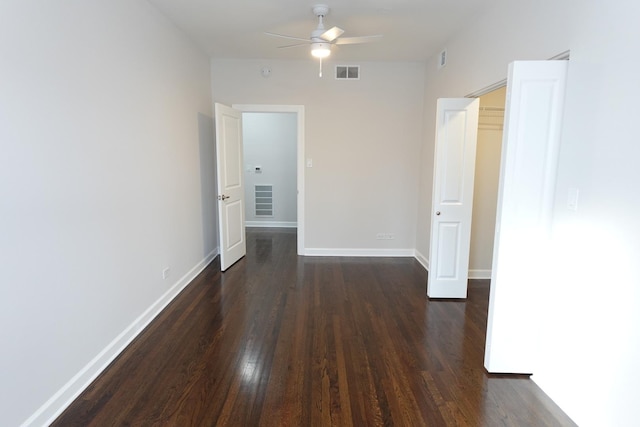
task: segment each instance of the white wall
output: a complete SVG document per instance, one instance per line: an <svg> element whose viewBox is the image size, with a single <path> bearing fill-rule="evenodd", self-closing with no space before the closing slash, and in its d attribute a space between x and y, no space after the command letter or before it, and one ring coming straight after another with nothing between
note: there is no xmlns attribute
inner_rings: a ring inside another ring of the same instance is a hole
<svg viewBox="0 0 640 427"><path fill-rule="evenodd" d="M415 232L423 101L424 65L420 63L361 63L361 81L337 81L331 76L332 65L330 61L325 64L325 77L318 78L317 61L311 59L302 61L212 60L213 94L215 101L227 104L272 104L305 105L305 157L313 159L313 167L305 170L305 243L307 254L412 254L415 243ZM395 233L395 240L376 240L376 233ZM272 70L270 78L263 78L259 71L268 64Z"/></svg>
<svg viewBox="0 0 640 427"><path fill-rule="evenodd" d="M74 396L214 254L217 239L212 216L214 185L207 182L213 159L201 159L201 151L212 155L211 97L208 59L193 47L179 31L144 0L74 1L17 0L0 2L0 261L2 265L0 280L0 425L15 426L29 419L35 425L43 425ZM170 267L169 278L162 280L162 269Z"/></svg>
<svg viewBox="0 0 640 427"><path fill-rule="evenodd" d="M263 226L284 226L295 227L297 219L297 119L296 113L266 113L246 112L242 114L243 124L243 150L245 170L245 219L248 224ZM273 185L273 217L264 217L255 215L254 185ZM256 166L261 166L261 174L255 171Z"/></svg>
<svg viewBox="0 0 640 427"><path fill-rule="evenodd" d="M635 1L581 1L505 2L504 7L493 10L447 44L449 64L438 73L435 57L427 63L425 109L425 141L422 159L423 169L417 247L421 252L428 248L435 101L438 96L463 96L505 78L508 64L511 60L546 59L570 48L571 55L552 232L552 248L547 263L530 262L548 279L538 290L544 297L540 308L540 352L533 378L580 426L624 426L637 424L636 406L640 376L636 363L640 358L640 291L638 282L640 251L639 199L637 189L640 177L637 121L634 117L640 93L637 77L640 73L640 59L637 55L640 30L636 23L640 7ZM580 191L578 212L567 211L567 194L571 187Z"/></svg>

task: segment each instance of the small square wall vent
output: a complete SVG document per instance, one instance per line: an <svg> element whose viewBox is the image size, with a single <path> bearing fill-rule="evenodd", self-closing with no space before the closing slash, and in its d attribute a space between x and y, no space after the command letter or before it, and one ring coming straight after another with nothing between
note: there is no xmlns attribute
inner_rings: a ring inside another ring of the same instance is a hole
<svg viewBox="0 0 640 427"><path fill-rule="evenodd" d="M335 68L335 78L342 80L359 80L359 74L360 66L346 65L337 65Z"/></svg>

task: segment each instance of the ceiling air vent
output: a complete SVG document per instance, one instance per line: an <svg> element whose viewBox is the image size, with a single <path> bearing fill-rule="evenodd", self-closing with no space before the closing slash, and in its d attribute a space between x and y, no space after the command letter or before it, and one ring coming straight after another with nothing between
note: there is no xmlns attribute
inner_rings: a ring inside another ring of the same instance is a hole
<svg viewBox="0 0 640 427"><path fill-rule="evenodd" d="M335 68L335 78L341 80L359 80L359 74L360 66L344 65L337 65Z"/></svg>

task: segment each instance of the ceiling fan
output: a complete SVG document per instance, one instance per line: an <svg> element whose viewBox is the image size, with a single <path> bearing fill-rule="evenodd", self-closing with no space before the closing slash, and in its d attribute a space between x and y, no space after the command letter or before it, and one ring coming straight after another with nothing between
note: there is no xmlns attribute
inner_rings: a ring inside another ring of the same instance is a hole
<svg viewBox="0 0 640 427"><path fill-rule="evenodd" d="M301 41L303 43L290 44L292 45L279 46L279 48L290 48L311 45L311 55L320 59L320 77L322 77L322 59L328 57L331 52L331 45L335 45L358 44L371 42L382 38L382 35L374 35L354 37L341 37L345 30L335 26L326 31L323 20L329 11L329 7L324 4L318 4L313 7L313 12L318 18L318 25L316 29L312 31L309 39L268 32L265 32L266 35Z"/></svg>

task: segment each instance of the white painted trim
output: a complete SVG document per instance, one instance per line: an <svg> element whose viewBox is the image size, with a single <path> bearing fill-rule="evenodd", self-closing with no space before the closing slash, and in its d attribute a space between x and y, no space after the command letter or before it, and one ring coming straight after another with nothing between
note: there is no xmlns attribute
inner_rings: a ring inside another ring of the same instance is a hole
<svg viewBox="0 0 640 427"><path fill-rule="evenodd" d="M304 225L305 212L305 142L304 138L305 134L304 123L305 125L304 109L304 105L271 105L249 104L233 104L232 108L236 109L243 112L279 112L284 113L291 112L297 114L297 187L298 191L297 198L297 251L298 255L305 255L306 250L305 245L305 223Z"/></svg>
<svg viewBox="0 0 640 427"><path fill-rule="evenodd" d="M465 96L467 98L477 98L487 94L493 91L501 88L507 86L507 78L505 78L495 83L473 92ZM548 59L549 61L556 60L570 60L570 49L555 55Z"/></svg>
<svg viewBox="0 0 640 427"><path fill-rule="evenodd" d="M219 253L219 248L216 248L181 278L155 302L150 306L97 355L26 420L20 425L23 427L39 425L49 425L76 399L145 328L152 321L157 317L170 302L210 264Z"/></svg>
<svg viewBox="0 0 640 427"><path fill-rule="evenodd" d="M505 78L495 83L483 88L466 95L465 97L468 98L478 98L489 93L506 86L507 84L507 79Z"/></svg>
<svg viewBox="0 0 640 427"><path fill-rule="evenodd" d="M560 53L549 58L548 60L570 60L570 50L566 50L566 51Z"/></svg>
<svg viewBox="0 0 640 427"><path fill-rule="evenodd" d="M245 227L249 228L254 227L277 228L297 228L297 222L287 221L245 221Z"/></svg>
<svg viewBox="0 0 640 427"><path fill-rule="evenodd" d="M415 250L415 257L418 262L428 271L429 271L429 261L427 257L417 250Z"/></svg>
<svg viewBox="0 0 640 427"><path fill-rule="evenodd" d="M305 254L307 256L323 256L346 257L415 257L415 249L381 249L359 248L307 248Z"/></svg>
<svg viewBox="0 0 640 427"><path fill-rule="evenodd" d="M471 279L491 279L491 269L469 269L468 278Z"/></svg>
<svg viewBox="0 0 640 427"><path fill-rule="evenodd" d="M468 269L468 279L491 279L491 269ZM416 260L429 272L429 261L423 254L416 250L415 255Z"/></svg>

